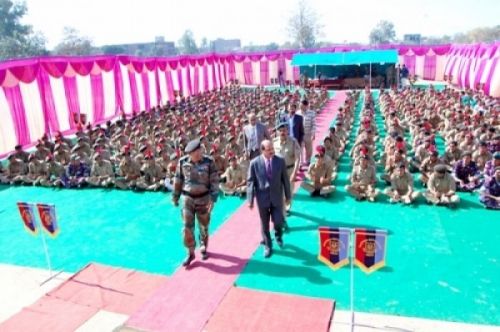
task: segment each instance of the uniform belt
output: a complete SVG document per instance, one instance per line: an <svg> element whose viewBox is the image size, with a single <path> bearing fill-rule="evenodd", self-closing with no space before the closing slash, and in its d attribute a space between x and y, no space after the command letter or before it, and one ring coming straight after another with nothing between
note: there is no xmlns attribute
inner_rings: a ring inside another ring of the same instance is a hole
<svg viewBox="0 0 500 332"><path fill-rule="evenodd" d="M210 193L207 191L203 193L197 194L192 194L186 191L182 191L182 194L189 197L194 198L201 198L206 196Z"/></svg>
<svg viewBox="0 0 500 332"><path fill-rule="evenodd" d="M290 169L296 166L293 164L291 165L287 165L287 169Z"/></svg>

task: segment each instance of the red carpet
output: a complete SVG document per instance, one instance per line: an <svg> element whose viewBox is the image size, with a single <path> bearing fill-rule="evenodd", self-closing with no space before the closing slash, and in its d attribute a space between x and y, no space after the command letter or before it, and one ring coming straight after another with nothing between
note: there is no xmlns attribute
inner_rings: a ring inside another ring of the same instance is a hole
<svg viewBox="0 0 500 332"><path fill-rule="evenodd" d="M94 264L89 264L58 287L30 306L24 309L0 325L0 331L21 332L25 331L70 332L74 331L100 310L104 310L129 315L137 310L154 291L167 282L167 277L148 274L140 272Z"/></svg>
<svg viewBox="0 0 500 332"><path fill-rule="evenodd" d="M279 332L284 331L311 332L328 331L334 308L335 303L327 300L258 291L241 288L232 288L225 297L203 330L209 332L233 331L244 332Z"/></svg>
<svg viewBox="0 0 500 332"><path fill-rule="evenodd" d="M188 270L180 267L174 274L138 311L134 313L125 325L129 327L147 331L181 331L186 332L202 330L206 323L228 292L258 246L261 239L257 209L251 211L244 205L211 237L209 250L211 254L211 258L207 262L195 261ZM337 108L343 104L346 96L344 92L337 92L334 99L330 101L317 118L317 132L315 144L320 143L336 114ZM297 189L299 184L295 184Z"/></svg>

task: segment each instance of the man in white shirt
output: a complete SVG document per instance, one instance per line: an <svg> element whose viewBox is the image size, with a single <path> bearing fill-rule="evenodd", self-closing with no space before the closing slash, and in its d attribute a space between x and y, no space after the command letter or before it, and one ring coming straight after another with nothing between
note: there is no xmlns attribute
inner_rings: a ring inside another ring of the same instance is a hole
<svg viewBox="0 0 500 332"><path fill-rule="evenodd" d="M305 165L309 165L312 154L312 148L313 142L315 138L316 126L316 111L309 109L309 102L306 100L302 100L300 108L304 119L304 133L303 144L305 152L305 156L304 163Z"/></svg>

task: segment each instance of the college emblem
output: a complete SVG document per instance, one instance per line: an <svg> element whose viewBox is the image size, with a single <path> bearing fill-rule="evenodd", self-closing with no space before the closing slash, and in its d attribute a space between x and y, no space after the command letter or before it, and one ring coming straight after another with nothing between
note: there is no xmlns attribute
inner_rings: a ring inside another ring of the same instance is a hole
<svg viewBox="0 0 500 332"><path fill-rule="evenodd" d="M349 256L348 258L350 235L350 230L343 228L339 228L319 227L320 243L320 252L317 258L334 269L338 269L349 263Z"/></svg>
<svg viewBox="0 0 500 332"><path fill-rule="evenodd" d="M35 217L34 208L33 204L32 204L21 202L17 203L23 224L26 230L30 233L34 235L36 235L38 231Z"/></svg>
<svg viewBox="0 0 500 332"><path fill-rule="evenodd" d="M385 260L386 246L387 232L383 230L377 230L355 229L355 264L366 273L371 273L385 266Z"/></svg>

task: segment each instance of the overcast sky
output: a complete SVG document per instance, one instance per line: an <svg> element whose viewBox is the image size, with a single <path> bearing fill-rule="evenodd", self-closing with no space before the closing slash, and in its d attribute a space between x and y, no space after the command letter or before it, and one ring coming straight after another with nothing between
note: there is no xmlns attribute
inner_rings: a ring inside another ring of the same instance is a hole
<svg viewBox="0 0 500 332"><path fill-rule="evenodd" d="M92 39L96 45L128 43L153 41L155 36L164 36L166 40L177 42L185 29L191 29L198 43L204 36L210 40L217 38L240 38L244 46L249 44L260 45L275 42L281 44L290 39L287 34L287 21L297 4L294 0L162 0L26 0L28 12L24 21L32 25L36 31L40 31L46 36L49 48L54 47L61 39L63 26L71 26ZM308 0L310 7L315 10L323 27L323 35L319 40L340 43L345 41L367 43L370 31L379 20L385 19L393 22L399 39L406 33L420 33L424 35L436 36L466 31L473 28L500 24L500 0L416 0L412 1L384 0Z"/></svg>

